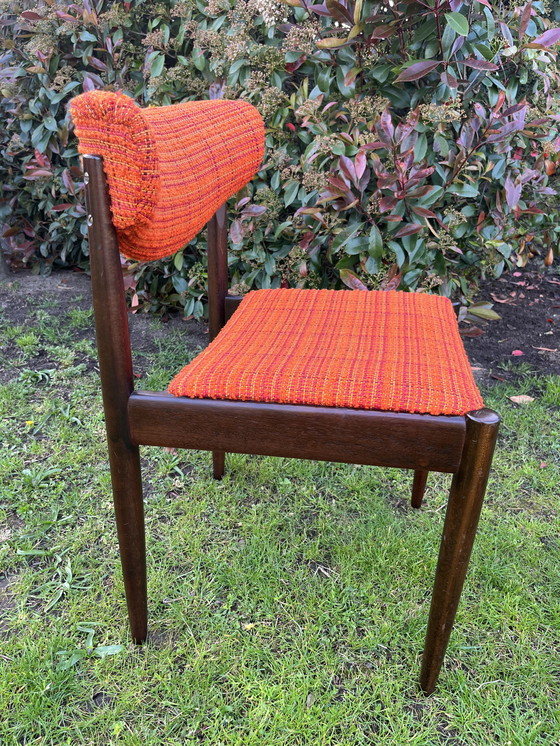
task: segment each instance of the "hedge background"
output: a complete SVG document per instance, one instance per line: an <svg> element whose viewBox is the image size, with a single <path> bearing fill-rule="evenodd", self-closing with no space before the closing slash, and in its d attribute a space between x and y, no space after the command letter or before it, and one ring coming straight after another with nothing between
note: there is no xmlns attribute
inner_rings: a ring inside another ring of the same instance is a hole
<svg viewBox="0 0 560 746"><path fill-rule="evenodd" d="M267 124L267 152L259 175L230 203L231 269L236 290L283 285L311 287L401 287L467 298L480 276L498 276L508 264L524 264L532 253L552 263L560 231L556 167L560 145L560 71L557 63L560 11L548 2L463 2L452 0L389 2L362 0L313 4L304 0L200 0L61 3L1 0L0 112L4 126L0 134L1 230L11 263L30 263L36 271L87 263L81 172L66 105L73 95L96 88L122 89L143 105L159 105L206 97L247 98L259 108ZM126 262L125 271L133 305L140 311L183 307L187 314L203 315L206 276L205 239L203 235L169 260L148 265Z"/></svg>

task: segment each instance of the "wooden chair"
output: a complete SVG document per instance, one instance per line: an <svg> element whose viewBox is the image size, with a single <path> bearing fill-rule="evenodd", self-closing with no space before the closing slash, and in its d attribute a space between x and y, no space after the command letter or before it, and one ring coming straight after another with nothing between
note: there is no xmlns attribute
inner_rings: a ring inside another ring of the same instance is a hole
<svg viewBox="0 0 560 746"><path fill-rule="evenodd" d="M92 283L99 361L119 543L132 638L139 644L147 637L147 604L144 524L139 445L212 450L214 478L223 476L225 452L291 457L404 468L415 471L411 505L420 507L429 470L453 474L436 573L420 677L421 687L427 695L434 690L456 613L476 531L500 421L496 412L482 408L462 414L440 415L294 403L174 396L167 392L134 391L127 316L119 250L120 234L115 228L110 196L102 154L83 154L86 187ZM218 207L208 226L209 329L214 349L221 345L219 333L228 318L236 321L240 299L227 296L227 226L225 206ZM366 295L350 290L326 292ZM441 340L442 349L449 341Z"/></svg>

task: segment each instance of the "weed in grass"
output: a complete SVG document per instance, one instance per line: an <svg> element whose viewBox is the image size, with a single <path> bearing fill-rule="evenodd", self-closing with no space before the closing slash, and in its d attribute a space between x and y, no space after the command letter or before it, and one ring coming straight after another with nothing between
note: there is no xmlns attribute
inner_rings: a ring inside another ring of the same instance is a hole
<svg viewBox="0 0 560 746"><path fill-rule="evenodd" d="M51 377L55 371L55 369L49 369L35 370L27 369L23 369L19 375L17 380L25 384L34 385L38 383L50 383Z"/></svg>
<svg viewBox="0 0 560 746"><path fill-rule="evenodd" d="M45 344L45 350L49 357L51 359L57 363L62 367L67 368L73 365L75 360L75 351L71 347L61 344Z"/></svg>
<svg viewBox="0 0 560 746"><path fill-rule="evenodd" d="M45 600L45 596L49 599L43 609L44 614L48 613L60 600L66 594L75 591L89 590L92 586L85 583L85 576L74 577L70 560L62 555L55 555L55 570L53 578L34 589L30 594L30 598Z"/></svg>
<svg viewBox="0 0 560 746"><path fill-rule="evenodd" d="M30 331L17 336L14 341L27 359L37 354L39 348L40 340L38 336L34 332Z"/></svg>
<svg viewBox="0 0 560 746"><path fill-rule="evenodd" d="M98 645L94 646L93 641L96 632L95 627L100 623L96 622L77 624L77 631L87 635L83 647L76 648L68 650L57 651L55 654L59 659L57 666L57 670L66 670L73 667L85 658L91 656L102 658L120 653L125 649L125 645Z"/></svg>
<svg viewBox="0 0 560 746"><path fill-rule="evenodd" d="M22 470L23 481L25 485L32 488L36 488L47 483L56 475L60 473L61 469L57 467L51 467L40 464L34 464L33 466Z"/></svg>
<svg viewBox="0 0 560 746"><path fill-rule="evenodd" d="M72 308L67 311L68 320L72 328L79 330L88 329L92 328L93 320L93 311L90 307L89 309Z"/></svg>
<svg viewBox="0 0 560 746"><path fill-rule="evenodd" d="M62 422L81 427L83 422L75 415L75 411L71 404L58 399L54 399L48 403L48 409L42 416L40 420L36 425L31 420L30 423L34 426L32 432L33 436L39 434L51 418L55 418Z"/></svg>

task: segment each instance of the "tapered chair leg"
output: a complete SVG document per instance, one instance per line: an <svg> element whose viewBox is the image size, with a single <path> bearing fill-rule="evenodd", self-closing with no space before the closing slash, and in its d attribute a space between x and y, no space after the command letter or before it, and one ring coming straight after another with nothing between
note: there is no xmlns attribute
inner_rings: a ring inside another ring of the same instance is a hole
<svg viewBox="0 0 560 746"><path fill-rule="evenodd" d="M429 472L425 471L415 471L414 474L413 486L412 491L411 506L418 509L421 507L424 495Z"/></svg>
<svg viewBox="0 0 560 746"><path fill-rule="evenodd" d="M130 440L127 409L130 395L134 388L128 322L118 241L112 221L107 185L101 157L85 154L83 161L85 177L92 285L99 363L118 536L132 637L138 643L143 642L147 635L147 600L144 520L139 450Z"/></svg>
<svg viewBox="0 0 560 746"><path fill-rule="evenodd" d="M223 478L225 470L225 452L221 451L212 451L213 463L213 478L217 480L221 480Z"/></svg>
<svg viewBox="0 0 560 746"><path fill-rule="evenodd" d="M117 529L123 575L131 632L134 642L141 643L147 638L147 597L145 536L143 502L139 452L138 447L120 442L109 442L109 451Z"/></svg>
<svg viewBox="0 0 560 746"><path fill-rule="evenodd" d="M459 469L453 478L440 548L423 657L420 681L421 687L426 694L432 693L435 687L448 643L463 585L475 536L487 483L500 420L496 413L486 408L466 414L467 427L466 437Z"/></svg>

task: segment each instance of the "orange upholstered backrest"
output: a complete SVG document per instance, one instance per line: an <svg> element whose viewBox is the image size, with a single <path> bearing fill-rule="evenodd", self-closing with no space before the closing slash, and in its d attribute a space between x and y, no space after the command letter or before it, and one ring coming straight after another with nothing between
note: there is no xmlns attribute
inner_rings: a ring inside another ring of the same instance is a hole
<svg viewBox="0 0 560 746"><path fill-rule="evenodd" d="M179 250L200 231L219 206L251 180L262 160L264 148L264 124L258 111L247 102L218 100L193 102L161 107L140 108L132 99L121 93L94 91L77 96L71 103L70 109L78 138L80 154L102 155L109 186L112 213L121 251L129 257L145 261L162 258Z"/></svg>

